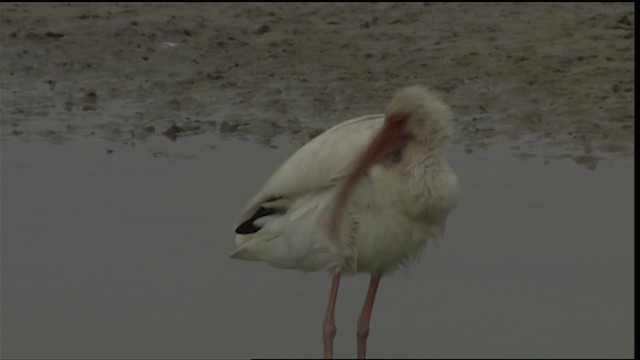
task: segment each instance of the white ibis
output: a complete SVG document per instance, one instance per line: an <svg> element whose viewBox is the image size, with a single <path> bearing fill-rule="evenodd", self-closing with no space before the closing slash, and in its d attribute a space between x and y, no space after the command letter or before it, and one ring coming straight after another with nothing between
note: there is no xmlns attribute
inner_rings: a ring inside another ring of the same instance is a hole
<svg viewBox="0 0 640 360"><path fill-rule="evenodd" d="M246 260L262 260L275 267L308 271L325 269L333 274L329 301L323 324L324 358L331 358L333 354L333 340L335 336L334 309L341 274L369 273L371 278L364 305L357 324L358 358L365 358L370 316L380 278L413 261L427 241L443 234L447 217L456 205L460 190L457 178L445 159L445 150L452 138L451 110L431 91L419 85L401 89L387 106L386 114L364 116L335 125L302 147L277 169L259 193L250 201L236 223L236 249L230 257Z"/></svg>

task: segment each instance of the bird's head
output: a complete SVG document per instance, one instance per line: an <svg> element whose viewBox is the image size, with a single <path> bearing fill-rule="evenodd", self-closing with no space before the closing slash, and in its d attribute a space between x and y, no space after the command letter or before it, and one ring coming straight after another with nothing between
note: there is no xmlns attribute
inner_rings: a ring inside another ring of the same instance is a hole
<svg viewBox="0 0 640 360"><path fill-rule="evenodd" d="M412 86L399 90L387 106L385 123L382 132L386 132L391 139L400 139L407 140L412 139L436 146L449 141L452 136L452 128L451 121L453 114L447 105L443 103L435 93L422 86Z"/></svg>
<svg viewBox="0 0 640 360"><path fill-rule="evenodd" d="M410 141L417 141L431 148L440 148L449 143L453 132L451 122L453 115L449 107L441 101L437 95L423 86L411 86L398 91L387 106L384 123L381 129L372 140L356 161L353 171L356 175L365 171L385 155Z"/></svg>
<svg viewBox="0 0 640 360"><path fill-rule="evenodd" d="M451 120L453 116L448 106L441 101L435 93L422 86L412 86L399 90L387 106L384 125L356 160L351 171L347 176L337 197L336 206L332 219L330 228L333 238L337 236L339 219L353 189L369 168L385 155L399 148L409 141L418 141L434 149L442 148L449 142L452 136L452 129Z"/></svg>

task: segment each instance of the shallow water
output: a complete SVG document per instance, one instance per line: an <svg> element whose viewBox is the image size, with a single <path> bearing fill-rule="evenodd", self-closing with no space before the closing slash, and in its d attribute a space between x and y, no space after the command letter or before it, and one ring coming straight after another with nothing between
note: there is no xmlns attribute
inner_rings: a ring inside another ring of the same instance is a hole
<svg viewBox="0 0 640 360"><path fill-rule="evenodd" d="M363 3L284 5L280 3L53 3L49 4L3 3L0 18L1 239L1 356L5 358L178 358L321 357L321 322L329 290L328 274L277 270L263 264L230 260L227 255L234 249L232 221L276 167L305 140L340 120L382 111L392 93L405 85L426 84L437 90L456 113L456 137L450 158L463 183L463 198L439 244L430 244L419 265L382 281L373 316L369 347L370 357L629 357L633 354L634 76L634 6L630 3ZM343 279L338 299L336 357L355 356L355 324L369 279L361 276Z"/></svg>
<svg viewBox="0 0 640 360"><path fill-rule="evenodd" d="M171 141L158 135L132 145L87 138L59 144L2 140L2 356L6 358L174 358L321 357L321 320L326 304L330 282L328 274L278 270L261 263L234 261L227 256L234 249L232 224L237 214L275 168L299 146L282 137L276 140L277 149L207 133ZM510 155L511 140L496 138L490 147L468 154L458 145L451 150L450 162L461 178L464 193L461 204L451 215L445 236L436 246L430 245L418 265L382 281L373 314L368 353L372 357L499 357L629 357L633 355L634 280L633 159L603 159L593 171L570 160L519 159ZM355 324L369 280L364 276L344 278L338 296L335 356L352 357L356 355Z"/></svg>

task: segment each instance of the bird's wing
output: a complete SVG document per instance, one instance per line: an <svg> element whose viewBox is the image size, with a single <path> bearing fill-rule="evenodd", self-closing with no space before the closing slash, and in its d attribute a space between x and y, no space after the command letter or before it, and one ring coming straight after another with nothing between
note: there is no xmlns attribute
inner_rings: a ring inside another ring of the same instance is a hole
<svg viewBox="0 0 640 360"><path fill-rule="evenodd" d="M335 125L305 145L296 152L276 170L261 190L249 203L242 212L235 225L237 230L251 232L253 221L260 217L281 210L293 199L301 195L321 190L335 185L346 173L349 168L382 126L385 115L377 114L357 118ZM263 214L259 214L262 209Z"/></svg>

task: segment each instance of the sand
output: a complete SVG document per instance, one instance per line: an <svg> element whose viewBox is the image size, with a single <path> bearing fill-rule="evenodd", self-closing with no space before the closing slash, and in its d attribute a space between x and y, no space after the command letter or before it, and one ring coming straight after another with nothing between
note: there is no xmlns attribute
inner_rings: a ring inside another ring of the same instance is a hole
<svg viewBox="0 0 640 360"><path fill-rule="evenodd" d="M283 134L303 143L335 123L360 115L382 112L392 93L404 85L425 84L437 90L456 113L456 145L470 152L487 147L502 135L513 140L512 153L518 157L567 158L594 167L598 159L634 156L634 7L632 3L309 3L199 3L193 4L141 3L1 3L1 127L3 140L63 142L92 137L118 142L143 141L150 136L166 136L174 140L207 132L247 139L269 145L274 137Z"/></svg>

